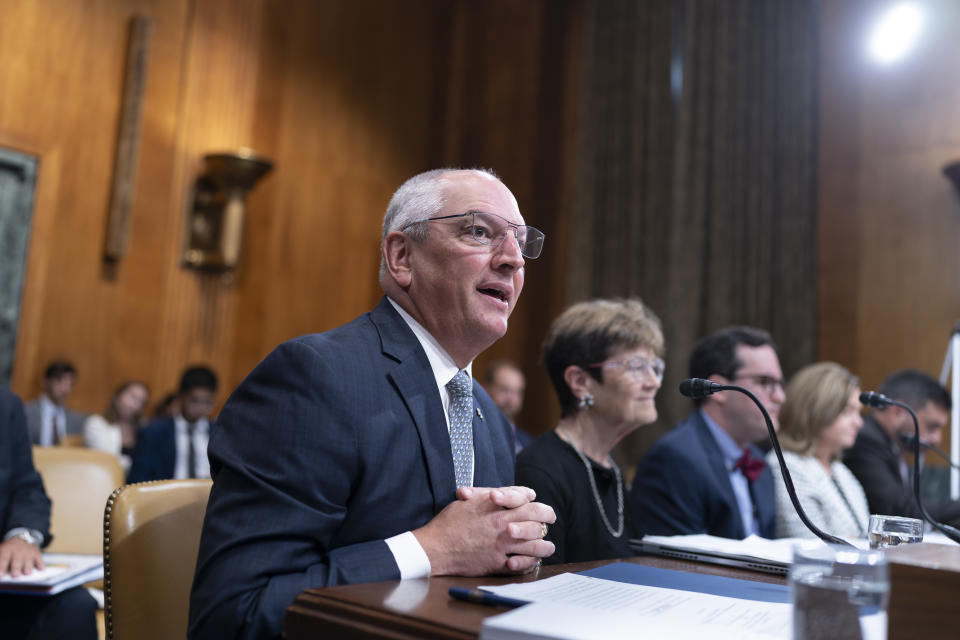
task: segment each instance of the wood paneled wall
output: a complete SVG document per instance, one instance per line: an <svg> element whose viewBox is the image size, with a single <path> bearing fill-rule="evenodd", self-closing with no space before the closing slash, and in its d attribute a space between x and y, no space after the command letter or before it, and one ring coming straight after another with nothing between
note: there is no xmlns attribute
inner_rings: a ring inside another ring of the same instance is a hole
<svg viewBox="0 0 960 640"><path fill-rule="evenodd" d="M888 373L904 367L919 368L938 377L951 331L960 318L960 198L942 172L943 165L960 159L960 82L960 4L949 0L933 0L919 4L927 13L918 45L902 59L889 65L879 65L866 55L866 37L874 21L890 3L873 0L828 0L822 3L822 34L819 241L819 356L848 366L861 377L864 388L875 388Z"/></svg>
<svg viewBox="0 0 960 640"><path fill-rule="evenodd" d="M514 190L528 221L547 232L549 248L542 259L529 265L526 288L507 335L486 357L510 355L534 372L538 342L551 318L563 307L565 221L576 106L581 2L446 1L252 0L44 0L0 0L0 144L40 155L41 163L12 387L27 399L38 393L43 365L54 356L75 361L81 373L71 404L85 411L101 411L115 385L128 378L145 379L158 396L175 385L181 368L190 363L207 362L222 375L223 397L276 343L298 334L331 328L370 308L380 296L377 278L380 219L393 190L410 175L440 165L489 166ZM274 160L277 167L249 196L241 265L232 279L194 272L179 265L185 206L203 153L249 147ZM112 269L100 260L106 224L129 17L140 12L153 21L133 229L128 255ZM542 407L555 405L542 374L531 379L530 414L543 421Z"/></svg>

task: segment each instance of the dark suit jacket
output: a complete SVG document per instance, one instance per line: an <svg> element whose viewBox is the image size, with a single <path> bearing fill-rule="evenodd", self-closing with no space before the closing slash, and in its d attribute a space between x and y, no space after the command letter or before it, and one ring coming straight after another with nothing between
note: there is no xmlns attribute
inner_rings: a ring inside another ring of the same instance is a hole
<svg viewBox="0 0 960 640"><path fill-rule="evenodd" d="M175 423L173 417L165 417L154 420L141 430L138 434L127 481L130 483L157 480L170 479L174 477L176 461L176 448Z"/></svg>
<svg viewBox="0 0 960 640"><path fill-rule="evenodd" d="M695 411L651 447L638 465L631 494L639 527L644 534L671 535L703 533L742 540L745 536L742 519L721 451L699 411ZM771 538L775 536L775 505L772 474L766 467L760 476L750 487L761 536ZM758 447L751 445L752 454L762 459L763 455Z"/></svg>
<svg viewBox="0 0 960 640"><path fill-rule="evenodd" d="M33 465L31 445L27 429L23 405L18 397L6 389L0 388L0 539L10 530L19 527L28 527L44 534L45 544L50 540L49 527L51 503L45 492L41 478Z"/></svg>
<svg viewBox="0 0 960 640"><path fill-rule="evenodd" d="M903 483L899 468L901 456L899 446L894 444L871 415L867 415L853 447L844 452L843 462L855 475L864 489L871 513L923 518L916 503L911 482ZM937 502L924 500L924 504L934 519L960 527L960 502L950 501ZM912 478L913 466L909 470Z"/></svg>
<svg viewBox="0 0 960 640"><path fill-rule="evenodd" d="M284 611L304 588L399 578L399 569L384 539L423 526L455 498L455 482L449 436L437 385L422 347L399 315L384 298L372 312L328 333L309 335L284 343L259 364L232 394L213 429L208 449L214 483L206 513L190 607L190 638L257 638L280 637ZM510 426L478 383L474 385L474 401L484 417L474 414L475 486L502 486L513 484L514 467Z"/></svg>
<svg viewBox="0 0 960 640"><path fill-rule="evenodd" d="M29 432L30 442L35 445L40 444L42 425L42 407L39 398L25 406L26 420ZM65 434L67 435L82 434L84 422L87 416L84 414L77 412L65 407L64 411L66 419Z"/></svg>

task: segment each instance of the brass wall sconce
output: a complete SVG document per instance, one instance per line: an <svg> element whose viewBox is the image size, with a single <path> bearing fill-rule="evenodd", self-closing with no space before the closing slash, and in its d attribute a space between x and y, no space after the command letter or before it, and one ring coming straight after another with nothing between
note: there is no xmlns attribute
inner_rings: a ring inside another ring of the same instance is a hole
<svg viewBox="0 0 960 640"><path fill-rule="evenodd" d="M273 169L273 162L246 148L233 152L212 153L204 156L205 170L197 179L194 185L191 207L187 214L183 258L184 265L192 268L215 271L225 271L235 268L239 259L245 211L245 198L259 180Z"/></svg>

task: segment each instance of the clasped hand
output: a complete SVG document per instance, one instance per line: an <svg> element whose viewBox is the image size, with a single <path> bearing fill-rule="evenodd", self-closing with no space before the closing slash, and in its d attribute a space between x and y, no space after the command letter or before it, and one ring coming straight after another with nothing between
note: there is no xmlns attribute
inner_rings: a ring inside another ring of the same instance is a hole
<svg viewBox="0 0 960 640"><path fill-rule="evenodd" d="M555 523L556 517L552 507L535 501L535 492L529 488L516 486L495 488L462 487L457 492L457 500L448 505L428 523L413 532L430 559L432 575L477 576L498 573L523 573L538 566L540 559L551 555L555 550L553 543L542 539L546 531L545 525Z"/></svg>

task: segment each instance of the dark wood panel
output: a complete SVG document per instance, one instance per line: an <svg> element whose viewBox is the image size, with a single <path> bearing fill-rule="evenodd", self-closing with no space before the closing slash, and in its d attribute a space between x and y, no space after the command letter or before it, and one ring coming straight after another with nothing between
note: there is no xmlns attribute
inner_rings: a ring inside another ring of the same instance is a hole
<svg viewBox="0 0 960 640"><path fill-rule="evenodd" d="M381 295L377 280L381 216L394 189L407 177L436 165L482 165L496 169L515 192L529 220L546 231L552 244L542 260L530 264L526 290L507 336L490 353L513 356L535 373L537 346L549 320L562 308L564 261L563 234L576 89L580 2L369 2L293 0L282 7L260 0L51 2L29 3L0 0L4 18L0 23L0 144L19 145L42 158L12 387L28 399L39 391L39 376L47 360L62 355L75 361L81 373L72 404L85 411L101 411L115 385L125 378L144 378L158 396L174 386L183 365L206 361L222 374L224 395L278 342L298 334L332 328L369 309ZM274 159L277 168L249 196L241 266L232 280L186 270L179 264L185 205L203 153L246 146ZM140 165L129 252L110 269L101 261L119 111L128 19L139 11L154 23L146 87ZM556 403L543 380L532 383L531 416Z"/></svg>
<svg viewBox="0 0 960 640"><path fill-rule="evenodd" d="M960 76L960 44L955 35L960 26L960 4L946 0L924 3L925 25L918 44L903 60L883 66L866 56L864 37L886 3L869 0L831 0L822 3L821 107L819 241L819 358L839 361L860 375L864 388L875 388L889 372L902 368L918 368L938 377L951 331L960 316L960 201L941 172L943 165L960 157L960 86L944 79Z"/></svg>

